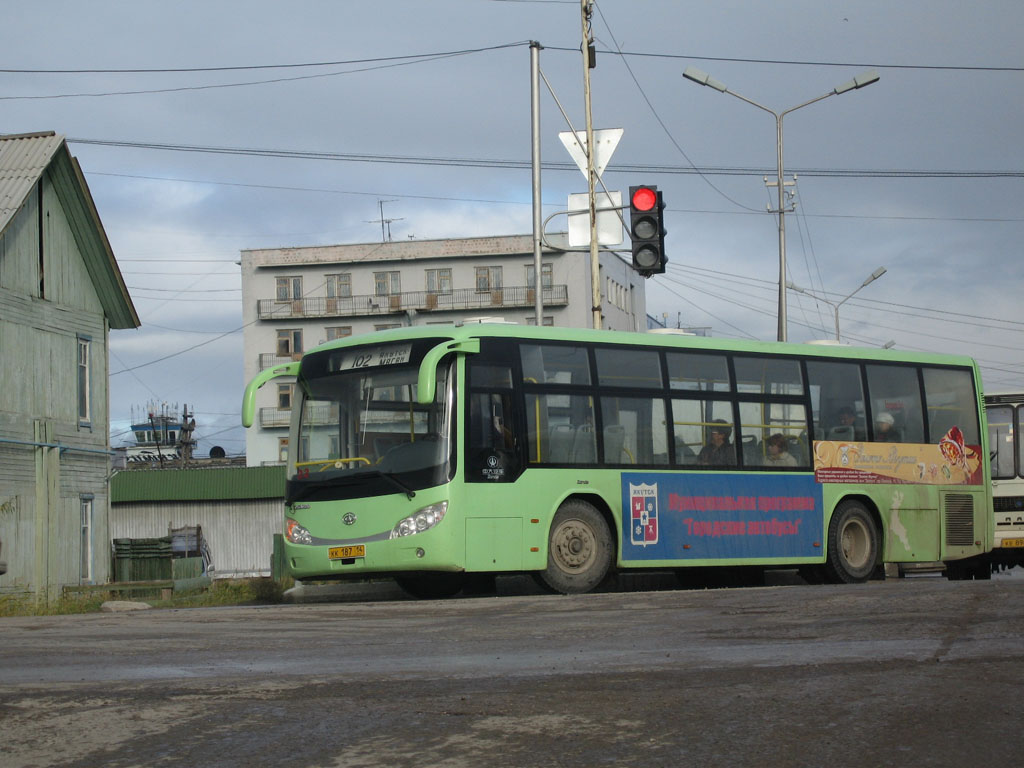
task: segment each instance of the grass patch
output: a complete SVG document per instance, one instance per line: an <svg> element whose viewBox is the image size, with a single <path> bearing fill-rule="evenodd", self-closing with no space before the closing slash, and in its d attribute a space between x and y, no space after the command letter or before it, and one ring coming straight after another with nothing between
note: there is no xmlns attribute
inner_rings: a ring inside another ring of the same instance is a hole
<svg viewBox="0 0 1024 768"><path fill-rule="evenodd" d="M57 601L37 601L31 596L0 596L0 617L13 616L42 616L90 613L99 612L103 603L110 600L127 600L147 603L154 608L184 608L272 604L282 602L284 591L295 584L289 577L283 584L268 578L250 578L235 580L217 580L209 587L172 593L171 597L165 600L158 597L115 593L117 589L67 594Z"/></svg>
<svg viewBox="0 0 1024 768"><path fill-rule="evenodd" d="M103 602L112 598L109 592L94 592L93 593L68 595L59 600L53 602L37 601L33 596L0 596L0 617L13 616L37 616L79 614L98 612Z"/></svg>
<svg viewBox="0 0 1024 768"><path fill-rule="evenodd" d="M276 582L269 578L251 578L236 580L217 580L209 588L174 593L169 600L145 600L155 608L211 607L220 606L273 604L282 602L284 590L292 586Z"/></svg>

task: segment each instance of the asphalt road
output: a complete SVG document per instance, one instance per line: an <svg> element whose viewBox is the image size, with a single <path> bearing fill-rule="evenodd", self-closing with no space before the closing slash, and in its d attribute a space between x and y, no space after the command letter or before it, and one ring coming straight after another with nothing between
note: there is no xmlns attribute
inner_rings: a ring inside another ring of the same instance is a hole
<svg viewBox="0 0 1024 768"><path fill-rule="evenodd" d="M571 596L498 596L431 602L396 600L0 619L0 765L10 768L33 766L478 766L872 766L901 764L957 766L1017 764L1024 748L1024 578L963 583L929 578L875 582L858 586L793 586L744 589L628 592Z"/></svg>

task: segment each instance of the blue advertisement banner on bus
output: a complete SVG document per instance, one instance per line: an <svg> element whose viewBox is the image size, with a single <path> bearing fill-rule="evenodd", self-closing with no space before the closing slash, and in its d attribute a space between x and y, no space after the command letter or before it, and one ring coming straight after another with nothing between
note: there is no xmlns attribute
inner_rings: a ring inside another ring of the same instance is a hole
<svg viewBox="0 0 1024 768"><path fill-rule="evenodd" d="M725 473L622 473L621 478L622 500L622 555L624 561L780 558L820 556L823 532L822 488L810 475L752 475Z"/></svg>

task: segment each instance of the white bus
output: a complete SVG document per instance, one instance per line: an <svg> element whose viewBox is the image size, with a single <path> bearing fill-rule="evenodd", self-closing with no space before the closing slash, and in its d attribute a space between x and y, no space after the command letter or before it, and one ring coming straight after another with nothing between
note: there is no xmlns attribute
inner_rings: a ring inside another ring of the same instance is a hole
<svg viewBox="0 0 1024 768"><path fill-rule="evenodd" d="M994 542L990 555L993 565L998 568L1018 566L1024 567L1024 435L1021 430L1024 420L1024 392L985 395L992 483Z"/></svg>

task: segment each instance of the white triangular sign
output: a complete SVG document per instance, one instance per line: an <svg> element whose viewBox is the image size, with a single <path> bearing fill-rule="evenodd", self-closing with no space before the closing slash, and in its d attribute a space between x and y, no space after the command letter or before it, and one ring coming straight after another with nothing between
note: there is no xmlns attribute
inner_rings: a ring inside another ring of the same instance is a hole
<svg viewBox="0 0 1024 768"><path fill-rule="evenodd" d="M600 177L616 148L625 130L621 129L601 129L593 131L595 148L593 165L596 175ZM565 131L558 134L559 138L586 178L587 174L587 161L586 154L587 138L586 131Z"/></svg>

